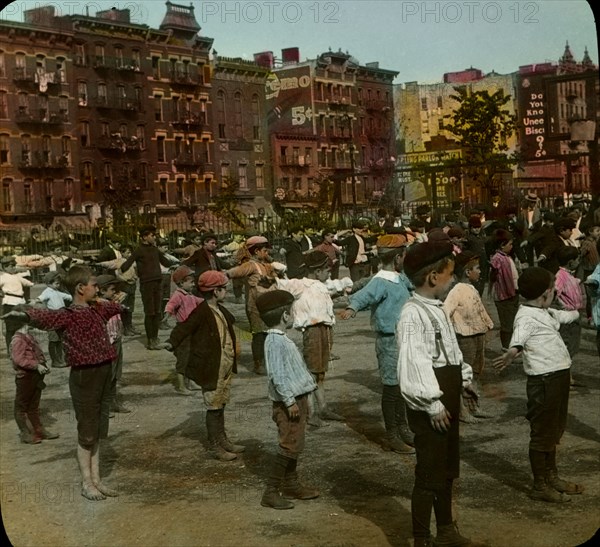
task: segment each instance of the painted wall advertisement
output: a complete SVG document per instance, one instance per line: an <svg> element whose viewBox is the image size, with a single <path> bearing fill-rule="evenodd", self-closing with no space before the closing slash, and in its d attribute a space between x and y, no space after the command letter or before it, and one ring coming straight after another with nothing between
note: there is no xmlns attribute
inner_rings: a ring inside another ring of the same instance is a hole
<svg viewBox="0 0 600 547"><path fill-rule="evenodd" d="M530 74L521 76L520 80L519 107L518 117L520 132L521 152L527 161L549 159L558 152L556 142L548 140L547 126L548 106L548 99L543 79L541 75Z"/></svg>
<svg viewBox="0 0 600 547"><path fill-rule="evenodd" d="M274 132L291 132L302 135L311 135L313 131L313 116L311 100L311 83L310 67L306 66L279 70L270 74L267 78L265 86L265 92L267 107L268 123Z"/></svg>

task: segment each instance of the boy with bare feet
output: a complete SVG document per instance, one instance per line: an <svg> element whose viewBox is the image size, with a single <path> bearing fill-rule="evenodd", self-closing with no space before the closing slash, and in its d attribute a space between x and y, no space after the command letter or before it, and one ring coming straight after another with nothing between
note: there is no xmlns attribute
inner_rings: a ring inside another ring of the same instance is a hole
<svg viewBox="0 0 600 547"><path fill-rule="evenodd" d="M70 368L69 387L77 421L78 436L77 457L82 479L82 495L91 501L102 500L109 496L118 496L117 492L101 482L99 468L99 439L107 437L111 396L112 363L116 356L116 351L110 342L105 324L111 317L124 311L121 305L114 302L96 301L98 286L93 272L87 267L76 265L69 270L64 279L65 287L73 297L73 305L57 310L29 308L25 311L12 311L3 317L16 317L29 320L32 326L44 330L55 330L60 333L64 344L67 364Z"/></svg>

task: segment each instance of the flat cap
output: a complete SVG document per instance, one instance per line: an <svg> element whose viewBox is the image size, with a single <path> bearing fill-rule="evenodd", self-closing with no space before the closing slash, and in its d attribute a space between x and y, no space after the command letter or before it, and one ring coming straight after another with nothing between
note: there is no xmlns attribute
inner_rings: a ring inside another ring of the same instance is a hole
<svg viewBox="0 0 600 547"><path fill-rule="evenodd" d="M474 228L481 228L482 224L480 215L471 215L468 221L469 227Z"/></svg>
<svg viewBox="0 0 600 547"><path fill-rule="evenodd" d="M304 263L307 268L312 269L316 269L326 265L328 262L328 256L325 252L318 250L314 250L307 253L304 257Z"/></svg>
<svg viewBox="0 0 600 547"><path fill-rule="evenodd" d="M194 272L190 267L185 265L181 265L174 270L171 277L173 282L176 284L178 284L183 281L186 277L193 276Z"/></svg>
<svg viewBox="0 0 600 547"><path fill-rule="evenodd" d="M204 272L199 276L198 283L199 290L203 292L207 292L218 288L226 286L229 280L226 274L220 271L213 270L209 270Z"/></svg>
<svg viewBox="0 0 600 547"><path fill-rule="evenodd" d="M156 233L156 227L152 225L148 225L141 227L139 230L139 235L142 237L152 233Z"/></svg>
<svg viewBox="0 0 600 547"><path fill-rule="evenodd" d="M455 273L459 278L463 273L467 268L470 263L475 262L480 260L480 256L472 251L466 250L456 255L455 260Z"/></svg>
<svg viewBox="0 0 600 547"><path fill-rule="evenodd" d="M434 240L416 244L410 247L406 255L404 262L404 271L409 278L420 270L426 267L434 264L440 260L447 257L453 257L453 245L448 241Z"/></svg>
<svg viewBox="0 0 600 547"><path fill-rule="evenodd" d="M447 233L449 238L464 238L466 234L462 228L458 226L454 226L449 229Z"/></svg>
<svg viewBox="0 0 600 547"><path fill-rule="evenodd" d="M376 245L377 249L386 249L399 248L405 246L407 243L407 238L404 234L396 233L394 234L388 234L380 236L377 240Z"/></svg>
<svg viewBox="0 0 600 547"><path fill-rule="evenodd" d="M531 267L524 270L518 281L518 291L526 300L533 300L537 298L550 288L553 282L553 274L544 268L536 267Z"/></svg>
<svg viewBox="0 0 600 547"><path fill-rule="evenodd" d="M260 314L263 314L277 308L290 305L294 302L294 298L292 294L287 291L281 290L272 290L259 295L256 301L257 308Z"/></svg>
<svg viewBox="0 0 600 547"><path fill-rule="evenodd" d="M117 278L113 275L108 274L104 274L99 276L98 277L97 275L96 280L98 287L106 287L112 284L117 285L119 282Z"/></svg>
<svg viewBox="0 0 600 547"><path fill-rule="evenodd" d="M263 236L252 236L247 239L246 243L246 247L249 248L259 245L263 244L267 244L269 243L267 238Z"/></svg>

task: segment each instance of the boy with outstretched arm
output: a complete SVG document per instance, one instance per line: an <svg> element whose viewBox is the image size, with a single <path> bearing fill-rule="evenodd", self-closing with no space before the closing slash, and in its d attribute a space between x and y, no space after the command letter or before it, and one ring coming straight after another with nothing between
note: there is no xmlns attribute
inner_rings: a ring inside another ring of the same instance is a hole
<svg viewBox="0 0 600 547"><path fill-rule="evenodd" d="M411 505L412 524L415 547L431 546L430 523L432 509L435 510L437 530L436 545L471 545L470 540L460 535L453 519L452 503L454 479L459 478L459 414L461 393L466 400L474 403L478 397L471 387L472 369L464 361L452 326L442 307L442 300L447 294L454 279L454 258L452 245L449 241L432 240L412 246L408 251L404 261L404 271L415 287L415 294L403 307L397 327L397 340L399 345L398 374L402 394L407 404L408 423L413 432L417 459Z"/></svg>
<svg viewBox="0 0 600 547"><path fill-rule="evenodd" d="M355 316L358 311L371 308L371 326L376 332L375 348L382 387L381 407L386 431L386 441L385 448L401 454L414 454L414 436L408 427L406 415L406 405L401 393L397 375L398 353L398 344L396 338L396 326L403 306L410 299L412 284L402 272L407 242L407 238L399 233L380 236L377 242L377 253L382 265L381 270L361 289L350 296L347 308L340 314L340 318L345 320Z"/></svg>
<svg viewBox="0 0 600 547"><path fill-rule="evenodd" d="M125 310L118 302L96 302L98 287L94 273L87 267L75 265L66 273L64 280L65 287L73 297L73 304L67 308L52 310L29 308L26 312L12 311L3 317L17 317L29 320L32 326L44 330L60 330L63 340L67 365L71 368L69 380L69 388L75 412L78 434L77 458L82 478L82 495L91 501L102 500L109 496L118 496L117 492L103 483L100 478L99 453L100 439L107 437L111 396L112 363L116 357L116 352L110 342L105 324L111 317Z"/></svg>
<svg viewBox="0 0 600 547"><path fill-rule="evenodd" d="M525 270L519 280L519 291L525 301L518 309L509 349L493 363L495 368L502 370L512 363L515 357L522 352L524 370L527 376L527 418L530 423L529 457L533 475L533 488L530 494L531 499L548 502L559 503L571 500L569 494L581 494L584 486L559 479L556 463L556 448L565 430L568 409L571 357L559 333L560 325L579 320L579 311L549 309L555 295L554 274L543 268L533 267Z"/></svg>
<svg viewBox="0 0 600 547"><path fill-rule="evenodd" d="M261 499L262 506L278 509L291 509L295 505L285 498L308 500L319 496L318 490L301 484L296 470L298 457L304 448L306 423L308 415L308 395L318 388L294 342L286 336L285 330L291 327L291 307L295 299L291 293L281 290L273 290L258 296L256 305L262 319L268 328L265 341L265 362L268 379L268 393L273 405L272 417L278 428L279 445L267 482L267 487Z"/></svg>

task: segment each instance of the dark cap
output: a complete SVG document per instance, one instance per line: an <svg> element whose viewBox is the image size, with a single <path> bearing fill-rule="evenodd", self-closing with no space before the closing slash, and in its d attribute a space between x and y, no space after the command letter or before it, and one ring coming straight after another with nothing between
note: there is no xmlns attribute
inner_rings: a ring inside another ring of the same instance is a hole
<svg viewBox="0 0 600 547"><path fill-rule="evenodd" d="M156 233L156 227L151 225L148 225L144 226L139 229L139 233L140 237L143 237L153 233Z"/></svg>
<svg viewBox="0 0 600 547"><path fill-rule="evenodd" d="M96 276L96 280L98 287L103 288L108 286L112 284L116 285L118 284L118 280L114 275L104 274L97 277Z"/></svg>
<svg viewBox="0 0 600 547"><path fill-rule="evenodd" d="M449 238L464 238L466 234L462 228L458 226L454 226L449 229L447 233Z"/></svg>
<svg viewBox="0 0 600 547"><path fill-rule="evenodd" d="M571 230L575 228L577 224L575 220L569 217L560 217L554 224L554 228L557 233L564 230L571 229Z"/></svg>
<svg viewBox="0 0 600 547"><path fill-rule="evenodd" d="M294 296L287 291L281 290L272 290L259 295L256 301L257 308L260 314L263 314L269 311L282 307L290 305L294 302Z"/></svg>
<svg viewBox="0 0 600 547"><path fill-rule="evenodd" d="M419 205L416 209L416 215L428 215L431 211L430 206L425 204L423 205Z"/></svg>
<svg viewBox="0 0 600 547"><path fill-rule="evenodd" d="M480 260L480 256L478 254L471 251L466 250L456 255L455 260L455 273L457 277L461 277L463 273L467 268L469 264Z"/></svg>
<svg viewBox="0 0 600 547"><path fill-rule="evenodd" d="M543 268L537 267L531 267L524 270L518 280L519 292L526 300L533 300L537 298L550 288L553 282L553 274L549 271Z"/></svg>
<svg viewBox="0 0 600 547"><path fill-rule="evenodd" d="M211 232L206 232L208 233L203 234L201 240L202 244L206 243L209 240L213 240L218 241L218 239L217 235Z"/></svg>
<svg viewBox="0 0 600 547"><path fill-rule="evenodd" d="M449 241L431 240L426 242L417 244L410 247L406 255L404 262L404 271L409 278L420 270L426 267L434 264L440 260L447 257L453 257L453 246Z"/></svg>
<svg viewBox="0 0 600 547"><path fill-rule="evenodd" d="M450 238L448 233L441 228L434 228L428 232L427 236L429 241L434 241L439 242L441 241L446 242L450 242Z"/></svg>
<svg viewBox="0 0 600 547"><path fill-rule="evenodd" d="M56 271L52 271L45 274L43 278L44 283L49 285L50 284L54 282L60 276L60 272Z"/></svg>
<svg viewBox="0 0 600 547"><path fill-rule="evenodd" d="M312 269L317 269L322 267L326 265L328 261L328 256L325 252L318 250L314 250L304 255L304 263L307 268Z"/></svg>
<svg viewBox="0 0 600 547"><path fill-rule="evenodd" d="M481 228L482 224L481 219L479 215L471 215L468 222L470 228Z"/></svg>

